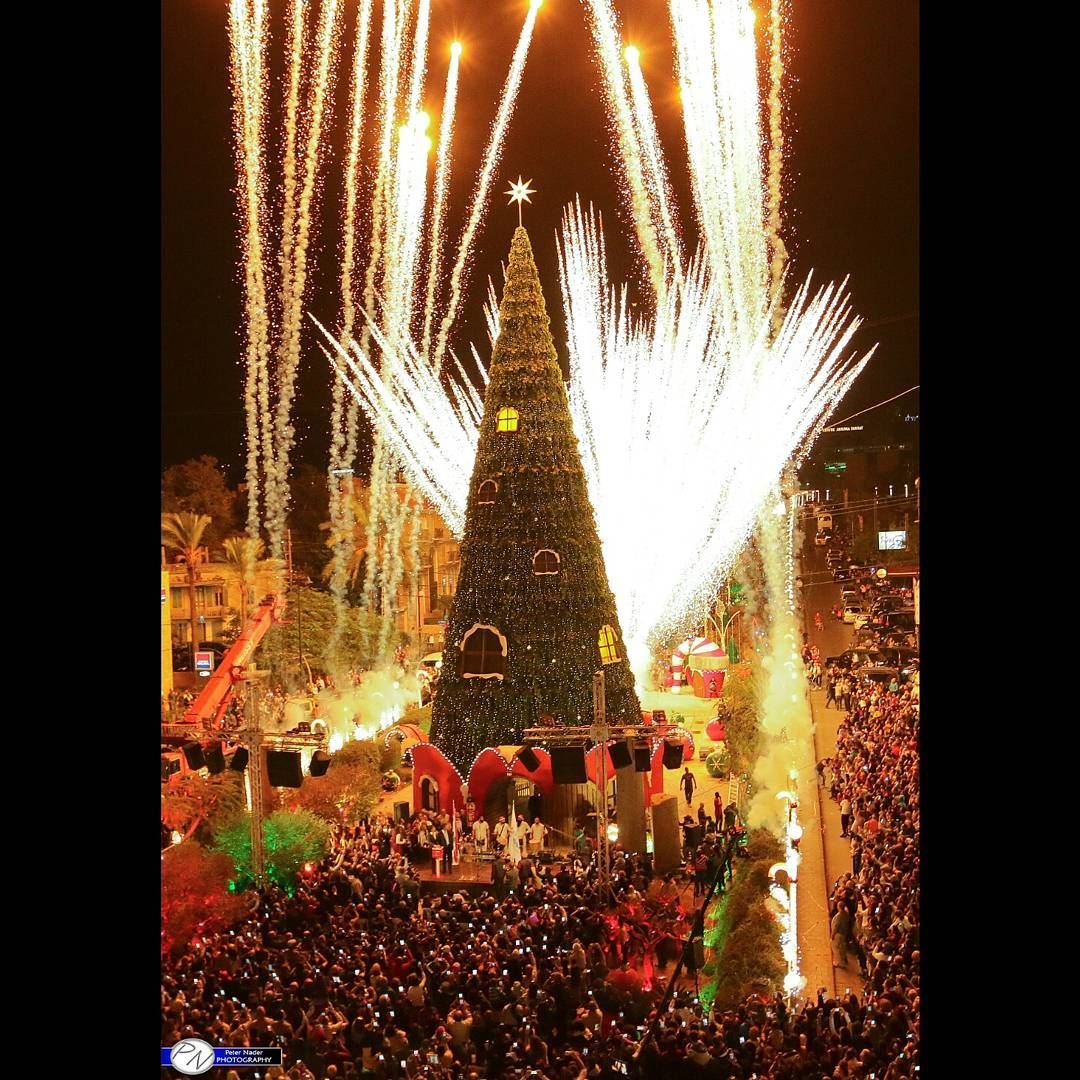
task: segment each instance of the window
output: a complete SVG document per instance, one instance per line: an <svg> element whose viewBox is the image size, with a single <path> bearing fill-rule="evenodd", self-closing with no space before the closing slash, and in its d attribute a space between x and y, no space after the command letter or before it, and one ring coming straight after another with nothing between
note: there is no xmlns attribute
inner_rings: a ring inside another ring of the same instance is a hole
<svg viewBox="0 0 1080 1080"><path fill-rule="evenodd" d="M478 490L478 505L494 505L498 488L497 482L493 480L485 480L480 486Z"/></svg>
<svg viewBox="0 0 1080 1080"><path fill-rule="evenodd" d="M618 654L615 631L610 625L604 625L600 630L598 641L601 659L604 664L617 662L621 659Z"/></svg>
<svg viewBox="0 0 1080 1080"><path fill-rule="evenodd" d="M519 414L515 408L511 407L504 407L497 412L497 432L516 432L518 428Z"/></svg>
<svg viewBox="0 0 1080 1080"><path fill-rule="evenodd" d="M173 588L170 590L171 600L171 605L173 609L180 609L185 608L188 604L188 593L186 589L178 588Z"/></svg>
<svg viewBox="0 0 1080 1080"><path fill-rule="evenodd" d="M475 624L466 634L462 642L461 673L463 678L494 678L502 680L505 673L507 649L506 639L495 627L483 624Z"/></svg>
<svg viewBox="0 0 1080 1080"><path fill-rule="evenodd" d="M438 783L431 776L424 776L421 781L421 803L424 810L437 813L439 810L439 790Z"/></svg>
<svg viewBox="0 0 1080 1080"><path fill-rule="evenodd" d="M533 556L533 575L557 575L560 571L560 557L557 552L550 549L542 549Z"/></svg>

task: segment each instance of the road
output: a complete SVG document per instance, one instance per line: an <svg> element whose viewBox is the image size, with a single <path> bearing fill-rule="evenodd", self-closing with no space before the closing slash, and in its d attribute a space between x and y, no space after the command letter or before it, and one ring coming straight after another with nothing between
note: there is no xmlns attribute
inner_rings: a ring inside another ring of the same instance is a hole
<svg viewBox="0 0 1080 1080"><path fill-rule="evenodd" d="M815 894L809 907L800 907L800 951L820 958L822 934L828 943L828 914L822 908L823 899L816 881L823 865L824 877L824 903L838 877L852 869L850 843L841 836L839 805L819 786L814 809L816 836L804 838L804 863L800 871L800 885L805 875ZM811 537L803 554L803 603L810 643L818 646L823 658L841 653L852 644L853 628L835 619L829 612L839 599L842 585L833 581L825 562L825 549L814 547ZM815 724L814 739L815 760L834 756L836 749L836 733L843 714L835 708L825 709L825 692L811 689L811 705ZM812 993L820 985L826 985L835 993L841 993L850 988L861 994L863 985L854 956L848 955L849 970L818 964L813 966L825 981L810 980L806 990ZM819 632L814 629L814 614L819 611L823 614L824 628ZM810 972L804 959L803 968L809 979ZM810 824L803 822L809 834Z"/></svg>

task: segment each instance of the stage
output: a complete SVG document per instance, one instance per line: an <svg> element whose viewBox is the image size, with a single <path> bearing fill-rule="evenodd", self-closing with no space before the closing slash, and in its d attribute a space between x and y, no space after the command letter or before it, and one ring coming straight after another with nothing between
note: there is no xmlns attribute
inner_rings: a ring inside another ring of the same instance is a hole
<svg viewBox="0 0 1080 1080"><path fill-rule="evenodd" d="M493 879L493 863L488 861L463 860L456 866L446 867L444 873L435 876L433 864L417 869L421 893L439 893L463 891L478 893L491 888Z"/></svg>

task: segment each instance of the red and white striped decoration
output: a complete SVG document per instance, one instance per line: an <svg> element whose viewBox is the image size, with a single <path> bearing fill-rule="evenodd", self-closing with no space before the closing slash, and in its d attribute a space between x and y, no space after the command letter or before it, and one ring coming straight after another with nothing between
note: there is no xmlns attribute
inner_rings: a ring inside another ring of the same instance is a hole
<svg viewBox="0 0 1080 1080"><path fill-rule="evenodd" d="M678 647L671 657L671 669L668 684L673 693L678 693L683 683L683 670L690 656L726 657L726 653L714 642L703 637L686 638Z"/></svg>

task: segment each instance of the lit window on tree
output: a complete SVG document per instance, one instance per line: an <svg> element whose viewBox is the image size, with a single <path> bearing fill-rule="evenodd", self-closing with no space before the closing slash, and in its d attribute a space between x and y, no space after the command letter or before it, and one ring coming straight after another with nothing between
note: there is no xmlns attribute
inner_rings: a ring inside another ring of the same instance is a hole
<svg viewBox="0 0 1080 1080"><path fill-rule="evenodd" d="M494 505L498 488L498 484L492 480L486 480L479 486L477 501L478 505Z"/></svg>
<svg viewBox="0 0 1080 1080"><path fill-rule="evenodd" d="M560 555L551 549L542 549L533 556L533 575L557 575L560 571Z"/></svg>
<svg viewBox="0 0 1080 1080"><path fill-rule="evenodd" d="M620 661L617 649L615 630L609 625L604 625L600 630L598 641L602 663L607 664Z"/></svg>
<svg viewBox="0 0 1080 1080"><path fill-rule="evenodd" d="M466 633L462 642L461 663L461 674L463 678L493 678L502 680L505 674L507 645L505 637L493 626L476 624Z"/></svg>
<svg viewBox="0 0 1080 1080"><path fill-rule="evenodd" d="M519 413L514 407L504 407L497 412L497 432L516 432L518 429Z"/></svg>

